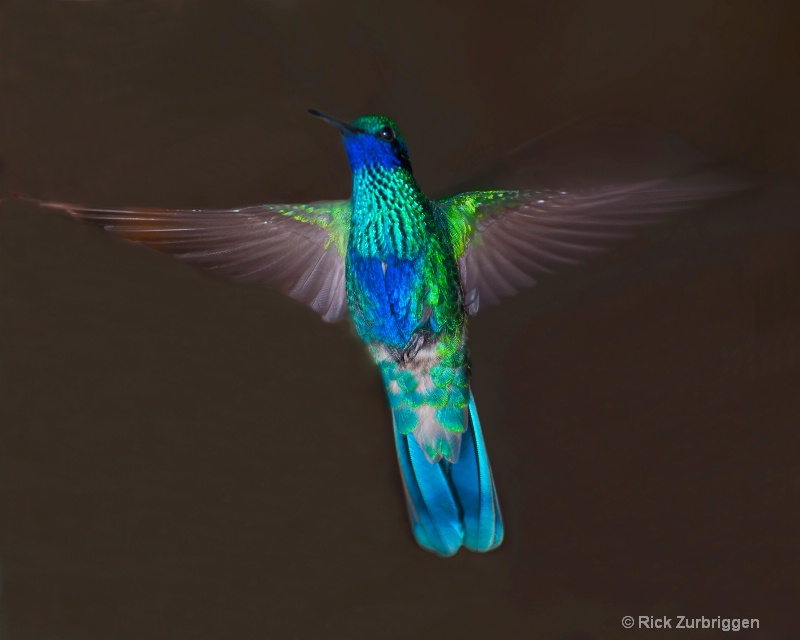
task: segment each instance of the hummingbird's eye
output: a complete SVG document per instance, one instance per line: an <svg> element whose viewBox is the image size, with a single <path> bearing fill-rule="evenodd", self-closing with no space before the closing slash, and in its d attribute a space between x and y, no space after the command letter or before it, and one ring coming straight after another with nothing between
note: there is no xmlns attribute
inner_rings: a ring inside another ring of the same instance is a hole
<svg viewBox="0 0 800 640"><path fill-rule="evenodd" d="M393 129L388 125L383 128L378 133L379 137L386 141L391 141L395 139L395 133Z"/></svg>

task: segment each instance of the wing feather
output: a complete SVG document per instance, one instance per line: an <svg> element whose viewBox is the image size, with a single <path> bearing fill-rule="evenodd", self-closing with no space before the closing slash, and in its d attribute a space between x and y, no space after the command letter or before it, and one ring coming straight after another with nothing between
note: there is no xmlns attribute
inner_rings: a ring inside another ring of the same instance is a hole
<svg viewBox="0 0 800 640"><path fill-rule="evenodd" d="M172 255L178 259L230 278L262 284L279 290L314 309L327 321L337 321L347 316L347 307L342 250L349 227L350 201L328 201L297 205L263 205L232 209L198 210L139 208L108 210L43 200L15 194L19 198L58 211L78 220L95 224L113 234Z"/></svg>
<svg viewBox="0 0 800 640"><path fill-rule="evenodd" d="M496 302L536 283L538 277L550 273L560 266L574 264L635 234L637 230L660 219L666 214L696 207L711 199L725 196L742 189L742 185L712 174L690 176L684 179L649 180L632 184L567 191L483 191L465 192L448 199L437 201L442 220L448 229L460 263L463 286L470 313L477 313L479 308Z"/></svg>

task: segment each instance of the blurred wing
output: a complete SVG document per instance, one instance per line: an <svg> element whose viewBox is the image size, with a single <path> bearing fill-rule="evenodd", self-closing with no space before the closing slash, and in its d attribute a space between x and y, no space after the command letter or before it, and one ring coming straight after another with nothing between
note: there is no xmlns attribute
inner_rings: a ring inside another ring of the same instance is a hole
<svg viewBox="0 0 800 640"><path fill-rule="evenodd" d="M204 210L146 209L103 210L18 196L41 206L60 211L78 220L93 223L127 240L144 244L215 273L239 280L259 283L279 290L311 307L330 323L347 317L343 254L349 227L350 201L331 201L297 205L263 205L234 209Z"/></svg>
<svg viewBox="0 0 800 640"><path fill-rule="evenodd" d="M468 313L475 315L481 306L490 305L536 283L537 277L550 273L560 265L573 264L630 236L638 227L658 220L661 215L697 206L706 200L728 194L740 188L721 178L695 178L654 180L617 187L585 189L571 192L562 190L488 191L466 192L438 203L459 260Z"/></svg>

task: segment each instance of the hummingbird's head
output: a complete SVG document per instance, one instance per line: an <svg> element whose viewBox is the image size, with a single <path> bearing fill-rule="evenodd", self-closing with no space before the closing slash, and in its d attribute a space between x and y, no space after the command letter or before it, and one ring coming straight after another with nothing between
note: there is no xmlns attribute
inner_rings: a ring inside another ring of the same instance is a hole
<svg viewBox="0 0 800 640"><path fill-rule="evenodd" d="M408 150L404 139L393 121L386 116L374 115L362 116L350 123L343 122L312 109L309 113L322 119L339 129L342 135L352 172L366 168L381 169L403 168L411 172Z"/></svg>

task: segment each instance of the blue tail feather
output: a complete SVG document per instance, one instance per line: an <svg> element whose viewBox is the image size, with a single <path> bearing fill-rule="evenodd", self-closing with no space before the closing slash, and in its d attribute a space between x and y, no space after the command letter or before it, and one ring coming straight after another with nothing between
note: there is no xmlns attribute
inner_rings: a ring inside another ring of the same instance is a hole
<svg viewBox="0 0 800 640"><path fill-rule="evenodd" d="M461 545L464 533L459 511L448 476L447 462L441 460L435 463L430 463L412 435L403 435L395 428L396 444L413 530L418 543L423 547L444 556L453 555Z"/></svg>
<svg viewBox="0 0 800 640"><path fill-rule="evenodd" d="M442 460L430 463L412 434L402 434L395 428L397 451L414 534L420 545L443 556L453 555L463 545L474 551L488 551L498 546L503 540L503 527L498 502L474 400L470 390L469 407L469 427L463 435L458 462L452 463Z"/></svg>
<svg viewBox="0 0 800 640"><path fill-rule="evenodd" d="M473 394L470 389L469 403L470 427L462 437L461 453L458 462L452 466L451 477L460 503L462 507L465 530L464 545L470 550L483 552L493 549L501 543L503 538L503 525L491 471Z"/></svg>

